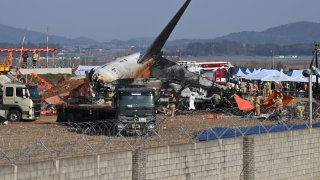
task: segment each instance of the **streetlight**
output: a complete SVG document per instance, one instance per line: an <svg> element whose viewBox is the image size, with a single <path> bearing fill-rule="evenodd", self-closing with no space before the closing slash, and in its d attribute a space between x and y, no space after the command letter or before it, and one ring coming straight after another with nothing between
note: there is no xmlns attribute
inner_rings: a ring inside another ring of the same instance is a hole
<svg viewBox="0 0 320 180"><path fill-rule="evenodd" d="M270 50L271 54L272 62L272 69L274 69L274 59L273 50Z"/></svg>
<svg viewBox="0 0 320 180"><path fill-rule="evenodd" d="M303 76L308 77L309 77L309 94L308 98L309 104L309 118L310 128L312 128L312 121L313 123L312 116L312 76L315 75L316 75L316 78L319 78L317 77L320 73L320 69L317 68L313 66L311 66L311 69L307 69L302 72Z"/></svg>

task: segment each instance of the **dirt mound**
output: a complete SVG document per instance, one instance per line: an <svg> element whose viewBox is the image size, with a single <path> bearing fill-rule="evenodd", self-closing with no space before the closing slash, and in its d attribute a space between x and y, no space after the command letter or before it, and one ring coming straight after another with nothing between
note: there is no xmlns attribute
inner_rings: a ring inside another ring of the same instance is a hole
<svg viewBox="0 0 320 180"><path fill-rule="evenodd" d="M42 100L45 101L50 98L51 99L55 96L64 96L62 97L68 96L71 91L77 88L82 85L83 85L83 80L76 80L71 79L63 81L56 86L53 87L49 90L42 96Z"/></svg>
<svg viewBox="0 0 320 180"><path fill-rule="evenodd" d="M69 74L38 74L38 76L50 83L54 86L58 85L58 84L66 79L71 77L71 75Z"/></svg>

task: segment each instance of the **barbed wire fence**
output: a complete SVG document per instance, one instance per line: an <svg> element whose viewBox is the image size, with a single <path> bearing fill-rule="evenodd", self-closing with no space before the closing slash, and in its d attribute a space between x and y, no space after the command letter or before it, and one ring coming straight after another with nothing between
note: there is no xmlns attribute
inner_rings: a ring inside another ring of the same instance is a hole
<svg viewBox="0 0 320 180"><path fill-rule="evenodd" d="M218 109L211 111L183 112L175 117L158 115L157 120L156 128L148 130L146 133L139 133L136 135L126 135L123 131L117 132L114 124L109 121L101 121L77 123L29 123L25 122L15 123L0 127L0 165L25 163L39 161L87 155L94 155L98 154L139 149L189 143L195 143L201 141L229 138L233 137L293 130L298 129L309 128L310 126L308 115L303 118L298 118L298 116L287 107L282 115L277 117L271 112L265 116L256 117L251 115L253 112L240 112L236 109ZM314 107L313 115L314 119L313 128L319 127L320 111L320 107Z"/></svg>

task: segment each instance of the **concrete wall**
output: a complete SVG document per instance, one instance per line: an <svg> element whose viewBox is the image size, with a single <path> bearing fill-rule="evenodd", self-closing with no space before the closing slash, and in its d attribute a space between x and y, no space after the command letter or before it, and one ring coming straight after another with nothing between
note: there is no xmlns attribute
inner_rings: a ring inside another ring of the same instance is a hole
<svg viewBox="0 0 320 180"><path fill-rule="evenodd" d="M243 156L242 155L242 138L236 138L219 141L215 141L201 142L196 144L180 145L160 148L148 149L147 152L147 166L146 170L147 174L147 179L172 179L183 180L206 179L210 180L215 179L238 179L242 169Z"/></svg>
<svg viewBox="0 0 320 180"><path fill-rule="evenodd" d="M112 153L101 155L92 156L88 156L73 158L69 158L57 160L41 162L29 164L23 164L15 166L13 165L9 165L0 167L0 174L1 180L29 180L40 179L57 180L72 179L95 180L114 180L123 179L128 180L132 178L132 156L131 152L122 152L118 153Z"/></svg>
<svg viewBox="0 0 320 180"><path fill-rule="evenodd" d="M320 129L314 129L306 130L290 131L281 133L267 134L254 137L255 150L255 179L320 179Z"/></svg>
<svg viewBox="0 0 320 180"><path fill-rule="evenodd" d="M228 139L195 143L195 144L176 145L172 146L146 149L124 152L61 159L57 160L40 162L27 164L0 166L0 175L1 179L15 180L16 179L90 179L98 180L119 179L137 179L141 180L152 179L184 180L211 179L314 179L320 179L320 129L301 130Z"/></svg>
<svg viewBox="0 0 320 180"><path fill-rule="evenodd" d="M26 74L36 73L39 74L72 74L72 68L34 68L22 69L21 67L20 72L25 75Z"/></svg>

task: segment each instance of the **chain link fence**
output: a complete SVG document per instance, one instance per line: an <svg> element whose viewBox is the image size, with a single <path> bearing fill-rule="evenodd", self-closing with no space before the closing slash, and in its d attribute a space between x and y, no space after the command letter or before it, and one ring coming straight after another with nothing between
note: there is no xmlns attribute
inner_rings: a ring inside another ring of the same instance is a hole
<svg viewBox="0 0 320 180"><path fill-rule="evenodd" d="M174 117L162 115L157 115L157 122L155 130L150 129L146 133L133 135L127 135L123 132L116 132L116 126L108 121L101 121L78 123L57 123L53 122L56 117L51 117L53 121L18 122L9 124L4 126L0 126L0 165L9 164L15 164L77 156L90 155L129 150L133 151L137 149L189 143L195 143L201 141L228 138L258 134L309 128L310 125L307 113L304 118L299 118L289 108L285 109L282 115L278 116L273 113L271 108L269 115L258 117L252 115L253 112L241 112L236 109L231 108L229 109L216 109L212 111L190 111L180 112ZM319 107L314 107L313 118L313 128L319 127L319 116L320 112Z"/></svg>

